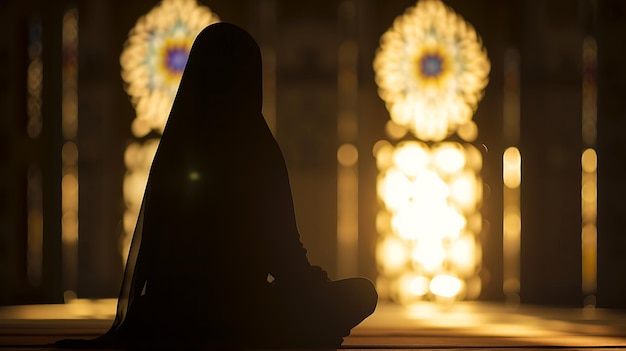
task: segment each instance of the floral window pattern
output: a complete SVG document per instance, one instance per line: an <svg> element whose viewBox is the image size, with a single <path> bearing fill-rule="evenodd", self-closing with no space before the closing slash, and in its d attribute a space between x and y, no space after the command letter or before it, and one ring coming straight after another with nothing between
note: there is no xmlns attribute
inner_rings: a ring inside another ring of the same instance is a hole
<svg viewBox="0 0 626 351"><path fill-rule="evenodd" d="M120 58L123 79L126 84L126 89L136 110L136 117L131 128L134 136L142 137L153 131L162 133L185 66L191 45L199 32L208 25L219 21L218 16L205 6L201 6L194 0L163 0L160 4L139 19L130 33Z"/></svg>
<svg viewBox="0 0 626 351"><path fill-rule="evenodd" d="M440 141L456 131L460 127L470 123L474 112L488 82L490 63L481 41L473 27L461 17L439 0L422 0L408 10L394 21L393 25L381 38L380 47L373 62L380 96L385 102L394 122L410 130L420 139L426 141Z"/></svg>

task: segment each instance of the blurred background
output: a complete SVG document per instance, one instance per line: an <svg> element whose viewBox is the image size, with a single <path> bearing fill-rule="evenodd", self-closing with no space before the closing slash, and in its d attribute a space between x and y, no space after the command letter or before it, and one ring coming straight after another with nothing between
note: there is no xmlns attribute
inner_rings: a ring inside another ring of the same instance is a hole
<svg viewBox="0 0 626 351"><path fill-rule="evenodd" d="M449 0L444 2L476 28L491 63L488 83L474 116L479 135L471 142L482 155L481 231L476 235L482 251L476 273L481 289L473 298L486 301L573 306L626 307L626 236L623 229L626 159L624 98L626 75L626 2L619 0ZM116 297L119 291L129 237L133 224L132 202L125 197L126 177L133 172L128 149L152 137L133 122L138 113L125 89L120 59L130 32L140 18L160 3L154 1L82 0L0 0L0 305L62 302L70 296L85 298ZM289 170L298 224L312 263L324 267L334 279L357 274L377 281L384 269L376 252L381 238L376 221L382 204L377 195L378 168L373 146L380 140L393 140L388 123L390 116L377 91L373 63L381 36L415 0L321 0L309 2L282 0L199 1L223 21L234 23L249 31L258 41L264 55L264 114L284 153ZM505 184L506 152L511 146L521 154L521 182L516 193ZM506 222L510 201L517 203L517 220Z"/></svg>

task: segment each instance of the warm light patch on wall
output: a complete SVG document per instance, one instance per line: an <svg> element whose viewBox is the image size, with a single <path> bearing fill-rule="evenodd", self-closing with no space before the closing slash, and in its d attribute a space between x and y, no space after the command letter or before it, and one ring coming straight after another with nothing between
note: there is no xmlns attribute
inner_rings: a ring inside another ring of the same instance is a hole
<svg viewBox="0 0 626 351"><path fill-rule="evenodd" d="M78 130L78 10L70 9L64 13L62 28L63 61L62 70L62 134L64 141L62 149L62 170L61 193L62 209L61 226L63 277L63 289L74 295L78 287L78 250L79 230L78 213L79 209L78 156L78 147L76 141Z"/></svg>
<svg viewBox="0 0 626 351"><path fill-rule="evenodd" d="M27 275L30 286L38 286L42 283L43 271L43 181L41 167L35 163L31 163L28 168L26 177L27 235ZM26 133L33 140L37 140L41 137L42 125L42 101L43 67L42 24L40 19L36 17L29 21L28 64L26 79L27 95L26 107L27 117Z"/></svg>
<svg viewBox="0 0 626 351"><path fill-rule="evenodd" d="M520 189L522 177L521 168L521 163L522 159L519 149L515 147L510 147L505 150L502 158L503 180L504 187L503 190L503 292L505 293L507 303L512 304L519 304L520 279L520 256L521 230Z"/></svg>
<svg viewBox="0 0 626 351"><path fill-rule="evenodd" d="M40 19L32 19L29 24L29 38L27 78L26 84L27 90L27 133L30 138L35 139L40 136L42 128L42 93L43 71L43 64L42 25Z"/></svg>
<svg viewBox="0 0 626 351"><path fill-rule="evenodd" d="M477 298L481 290L481 282L478 275L482 262L481 244L477 236L481 233L483 220L479 210L482 202L483 185L480 173L482 166L482 154L472 143L478 137L478 126L471 120L488 80L490 64L479 37L473 28L451 9L438 0L422 0L396 19L392 27L381 38L381 44L374 61L379 94L385 102L391 117L385 128L388 136L393 140L403 139L395 145L387 141L380 141L373 147L379 171L377 190L382 207L375 222L380 236L376 254L379 271L377 286L380 295L402 303L425 299L449 301L464 298ZM463 142L444 140L455 133ZM417 139L406 135L410 131Z"/></svg>
<svg viewBox="0 0 626 351"><path fill-rule="evenodd" d="M124 236L121 241L121 255L126 259L140 208L151 164L162 133L164 128L185 67L191 46L198 33L208 25L220 20L208 7L199 5L196 0L164 0L145 15L139 18L135 26L130 32L120 59L122 69L121 74L136 112L136 116L131 125L131 131L136 140L130 143L125 152L124 157L127 172L124 179L123 192L126 209L123 220Z"/></svg>
<svg viewBox="0 0 626 351"><path fill-rule="evenodd" d="M585 296L584 306L593 308L596 304L595 294L597 287L597 186L598 158L595 148L597 133L597 43L593 37L585 37L583 41L583 51L582 114L582 131L584 150L581 157L581 205L582 225L581 242L582 264L582 291Z"/></svg>
<svg viewBox="0 0 626 351"><path fill-rule="evenodd" d="M582 231L582 283L583 293L589 296L594 295L597 287L597 227L596 223L597 219L597 155L594 149L588 148L583 153L581 159L582 176L581 193ZM593 297L585 301L585 305L596 305Z"/></svg>
<svg viewBox="0 0 626 351"><path fill-rule="evenodd" d="M276 83L276 67L277 65L275 44L278 32L277 27L277 5L275 0L260 0L253 3L257 5L254 10L258 15L258 30L255 34L261 51L262 60L263 94L263 100L262 113L269 128L274 135L276 135L276 92L277 88Z"/></svg>
<svg viewBox="0 0 626 351"><path fill-rule="evenodd" d="M508 146L503 154L502 161L503 199L503 222L502 226L503 234L503 291L507 304L515 306L520 303L520 273L522 217L521 208L522 156L518 147L520 139L520 64L519 52L513 48L509 48L504 52L503 97L503 112L502 116L503 124L502 134L504 143Z"/></svg>
<svg viewBox="0 0 626 351"><path fill-rule="evenodd" d="M338 279L358 275L359 219L359 151L357 146L358 132L358 70L359 50L356 40L357 26L357 0L342 0L338 5L338 19L341 39L338 50L337 101L337 139L339 146L337 150L337 273Z"/></svg>

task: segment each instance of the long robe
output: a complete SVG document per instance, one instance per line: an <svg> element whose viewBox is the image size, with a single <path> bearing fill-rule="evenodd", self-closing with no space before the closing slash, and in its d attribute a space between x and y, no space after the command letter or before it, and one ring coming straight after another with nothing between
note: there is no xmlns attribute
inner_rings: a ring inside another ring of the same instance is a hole
<svg viewBox="0 0 626 351"><path fill-rule="evenodd" d="M376 304L376 294L370 282L359 278L331 283L324 271L309 263L297 229L287 169L281 151L262 115L262 71L260 50L252 37L238 26L218 22L206 28L196 37L171 112L152 165L126 268L115 321L110 331L96 341L104 345L126 347L187 346L271 347L282 346L339 346L352 327L372 312Z"/></svg>

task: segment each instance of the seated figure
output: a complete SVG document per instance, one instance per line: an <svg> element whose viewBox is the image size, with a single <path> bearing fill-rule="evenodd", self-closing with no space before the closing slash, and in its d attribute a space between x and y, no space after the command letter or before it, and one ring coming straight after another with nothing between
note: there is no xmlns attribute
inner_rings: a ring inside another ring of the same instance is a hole
<svg viewBox="0 0 626 351"><path fill-rule="evenodd" d="M173 349L206 348L334 348L339 347L352 328L373 312L377 302L377 295L371 282L364 278L351 278L332 282L323 270L310 264L297 229L286 165L281 152L262 115L262 71L260 50L252 37L238 26L218 22L205 28L195 40L165 129L151 169L125 272L116 318L110 330L98 339L85 341L63 340L56 344L61 347L99 347L136 349L169 348Z"/></svg>

